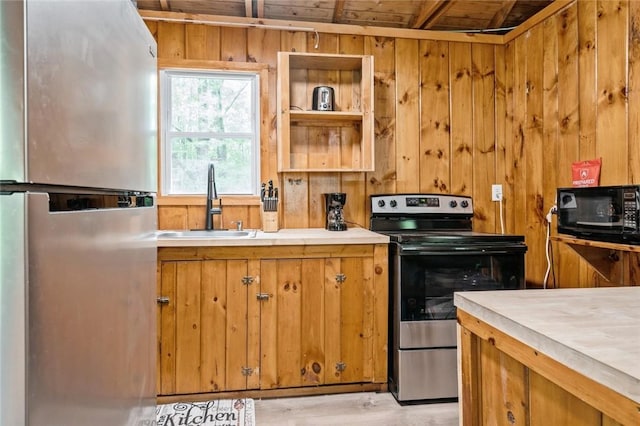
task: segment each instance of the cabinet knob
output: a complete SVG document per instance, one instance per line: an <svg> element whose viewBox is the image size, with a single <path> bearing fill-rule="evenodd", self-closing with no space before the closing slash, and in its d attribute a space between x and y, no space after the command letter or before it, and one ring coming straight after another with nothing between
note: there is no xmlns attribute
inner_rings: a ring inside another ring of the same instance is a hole
<svg viewBox="0 0 640 426"><path fill-rule="evenodd" d="M169 298L164 296L159 296L161 297L157 297L157 303L160 304L167 304L171 301L170 300Z"/></svg>

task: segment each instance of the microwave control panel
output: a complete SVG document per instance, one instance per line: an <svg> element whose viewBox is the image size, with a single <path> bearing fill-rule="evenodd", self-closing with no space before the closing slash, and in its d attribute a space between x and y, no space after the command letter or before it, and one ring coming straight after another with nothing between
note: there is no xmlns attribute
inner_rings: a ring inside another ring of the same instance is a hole
<svg viewBox="0 0 640 426"><path fill-rule="evenodd" d="M623 207L624 211L623 215L624 219L623 224L624 228L633 230L638 232L639 228L639 222L638 217L640 210L640 198L637 191L631 190L626 190L623 195Z"/></svg>

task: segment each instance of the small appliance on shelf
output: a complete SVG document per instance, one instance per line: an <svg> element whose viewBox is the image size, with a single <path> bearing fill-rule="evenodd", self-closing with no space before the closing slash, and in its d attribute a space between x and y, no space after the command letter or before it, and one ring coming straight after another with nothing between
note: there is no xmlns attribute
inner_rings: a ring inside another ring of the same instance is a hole
<svg viewBox="0 0 640 426"><path fill-rule="evenodd" d="M557 188L557 202L558 214L557 229L558 233L571 235L579 238L625 244L640 244L640 185L621 185L615 186Z"/></svg>
<svg viewBox="0 0 640 426"><path fill-rule="evenodd" d="M314 88L313 92L312 109L318 111L334 111L334 91L332 87L326 86L319 86Z"/></svg>

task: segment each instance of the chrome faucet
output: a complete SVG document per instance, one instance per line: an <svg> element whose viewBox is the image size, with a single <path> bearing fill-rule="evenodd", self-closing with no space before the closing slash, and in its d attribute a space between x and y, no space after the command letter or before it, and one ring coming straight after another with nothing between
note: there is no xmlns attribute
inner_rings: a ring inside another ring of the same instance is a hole
<svg viewBox="0 0 640 426"><path fill-rule="evenodd" d="M222 203L220 199L219 207L213 207L213 201L218 199L218 197L215 180L215 175L214 164L210 163L208 167L208 182L207 189L206 212L205 230L212 230L214 229L212 216L216 214L222 214Z"/></svg>

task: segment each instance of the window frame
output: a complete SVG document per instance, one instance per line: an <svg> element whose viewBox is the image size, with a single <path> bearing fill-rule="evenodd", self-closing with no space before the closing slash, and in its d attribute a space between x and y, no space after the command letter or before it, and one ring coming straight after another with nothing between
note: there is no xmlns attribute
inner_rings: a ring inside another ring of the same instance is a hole
<svg viewBox="0 0 640 426"><path fill-rule="evenodd" d="M164 60L158 59L158 94L163 97L158 100L158 150L160 154L158 158L158 204L172 204L176 203L195 204L204 204L206 198L201 194L169 194L165 193L164 171L168 163L166 156L166 142L165 137L167 133L163 127L165 110L164 109L165 95L162 91L161 75L165 71L208 72L227 72L235 74L247 73L257 75L258 106L259 105L255 152L256 160L255 169L256 183L256 192L262 177L262 165L265 160L261 154L263 150L262 144L268 140L268 130L265 125L268 112L268 98L267 94L268 80L268 65L264 64L201 60ZM225 194L224 198L227 204L240 204L250 200L259 202L258 194L247 195Z"/></svg>

